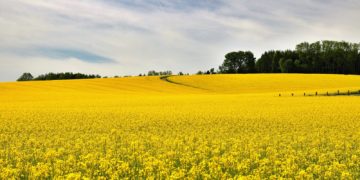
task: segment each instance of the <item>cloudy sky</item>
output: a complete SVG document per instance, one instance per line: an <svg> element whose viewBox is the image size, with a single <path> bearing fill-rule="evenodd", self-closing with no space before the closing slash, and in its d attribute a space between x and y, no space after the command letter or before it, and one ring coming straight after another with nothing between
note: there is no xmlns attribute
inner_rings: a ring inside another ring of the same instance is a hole
<svg viewBox="0 0 360 180"><path fill-rule="evenodd" d="M313 42L319 40L343 40L353 42L360 42L360 0L304 0L300 1L288 0L179 0L47 0L0 0L0 81L14 81L24 72L30 72L34 75L42 74L48 72L76 72L98 74L105 76L122 75L135 75L152 70L171 70L175 73L179 71L193 73L199 70L206 70L212 67L217 67L223 60L224 54L230 51L241 50L251 50L258 58L264 50L277 49L293 49L297 43L305 41Z"/></svg>

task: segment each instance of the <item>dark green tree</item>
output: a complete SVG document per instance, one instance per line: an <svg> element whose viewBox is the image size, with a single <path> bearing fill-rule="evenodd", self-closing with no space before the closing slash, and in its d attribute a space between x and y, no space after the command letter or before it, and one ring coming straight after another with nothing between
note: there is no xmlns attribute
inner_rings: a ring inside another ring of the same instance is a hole
<svg viewBox="0 0 360 180"><path fill-rule="evenodd" d="M273 52L275 51L266 51L266 52L262 54L262 55L256 62L256 71L260 73L269 73L273 70L271 68L272 66L272 62Z"/></svg>
<svg viewBox="0 0 360 180"><path fill-rule="evenodd" d="M272 73L276 73L281 72L279 64L280 60L282 57L282 51L276 50L278 51L274 51L273 53L271 67L271 71Z"/></svg>
<svg viewBox="0 0 360 180"><path fill-rule="evenodd" d="M200 75L205 74L203 72L199 70L196 74L196 75Z"/></svg>
<svg viewBox="0 0 360 180"><path fill-rule="evenodd" d="M28 81L33 80L33 77L31 73L27 72L23 73L17 80L18 81Z"/></svg>
<svg viewBox="0 0 360 180"><path fill-rule="evenodd" d="M293 65L293 60L291 59L286 59L282 58L279 62L281 71L283 73L288 73L293 72L294 64Z"/></svg>
<svg viewBox="0 0 360 180"><path fill-rule="evenodd" d="M239 51L237 52L231 52L225 55L225 59L223 63L219 68L220 72L223 73L250 73L255 72L255 58L252 52L248 51Z"/></svg>

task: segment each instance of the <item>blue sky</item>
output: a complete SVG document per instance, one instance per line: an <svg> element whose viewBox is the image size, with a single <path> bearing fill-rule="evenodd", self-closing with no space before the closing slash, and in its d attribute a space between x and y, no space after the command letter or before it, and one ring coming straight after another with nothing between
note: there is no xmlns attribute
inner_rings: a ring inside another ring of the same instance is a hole
<svg viewBox="0 0 360 180"><path fill-rule="evenodd" d="M304 41L331 40L343 40L353 42L360 42L360 23L357 22L360 17L360 1L354 0L305 0L301 1L285 0L270 1L266 0L205 0L201 1L185 0L87 0L81 1L61 0L0 0L0 81L13 81L24 72L30 72L35 75L51 72L63 72L67 71L100 74L105 76L124 75L136 75L140 73L145 73L149 70L171 70L175 72L181 71L191 73L220 65L223 60L224 54L230 51L245 50L252 50L258 58L264 50L276 49L293 49L297 43Z"/></svg>

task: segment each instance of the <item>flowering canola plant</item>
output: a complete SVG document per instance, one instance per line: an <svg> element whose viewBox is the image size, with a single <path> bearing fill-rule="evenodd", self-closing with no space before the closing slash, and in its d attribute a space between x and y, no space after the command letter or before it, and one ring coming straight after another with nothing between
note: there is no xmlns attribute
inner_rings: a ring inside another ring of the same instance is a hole
<svg viewBox="0 0 360 180"><path fill-rule="evenodd" d="M16 82L0 83L0 179L134 179L138 178L161 179L303 179L360 179L360 96L276 96L280 92L312 92L316 90L360 89L360 78L356 76L334 75L323 75L257 74L248 75L170 76L166 82L158 77L136 77L82 80Z"/></svg>

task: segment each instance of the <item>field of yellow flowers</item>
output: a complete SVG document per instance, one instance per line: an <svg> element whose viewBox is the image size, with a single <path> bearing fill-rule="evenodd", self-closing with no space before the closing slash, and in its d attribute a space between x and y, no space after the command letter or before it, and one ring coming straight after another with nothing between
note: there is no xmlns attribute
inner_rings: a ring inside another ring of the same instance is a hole
<svg viewBox="0 0 360 180"><path fill-rule="evenodd" d="M0 179L144 179L227 179L231 178L266 179L290 178L295 179L360 179L360 96L302 96L302 92L311 93L318 91L353 90L360 89L360 76L332 75L270 74L256 74L251 75L226 75L174 76L168 77L168 82L157 77L137 77L79 80L18 82L0 83ZM294 97L288 94L295 92Z"/></svg>

